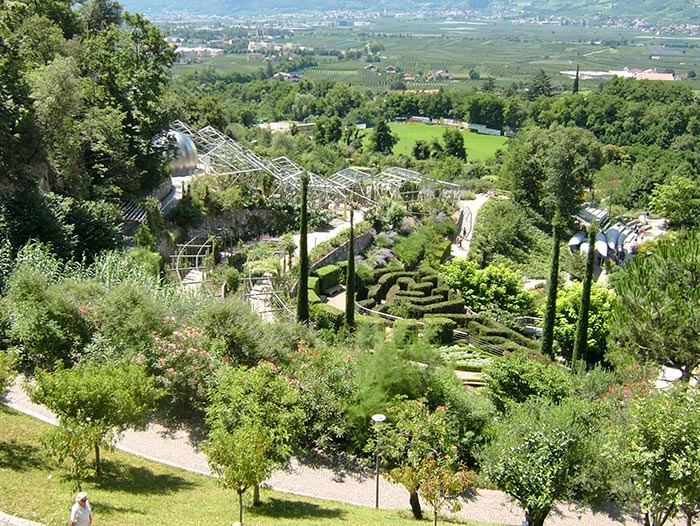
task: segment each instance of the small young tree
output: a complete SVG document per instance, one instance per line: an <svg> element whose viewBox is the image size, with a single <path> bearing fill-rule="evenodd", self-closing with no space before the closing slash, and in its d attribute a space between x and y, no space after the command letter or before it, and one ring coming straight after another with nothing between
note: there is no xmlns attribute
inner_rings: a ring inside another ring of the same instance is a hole
<svg viewBox="0 0 700 526"><path fill-rule="evenodd" d="M454 513L460 511L462 507L459 498L466 490L474 484L474 480L470 473L464 470L456 469L450 459L432 454L424 458L420 463L418 471L419 477L422 481L420 493L433 509L433 526L437 526L438 515L441 509L447 504L450 511Z"/></svg>
<svg viewBox="0 0 700 526"><path fill-rule="evenodd" d="M31 399L46 406L58 416L59 426L47 442L49 452L63 462L72 463L76 466L69 468L69 478L85 472L86 452L74 453L73 446L79 442L81 451L88 446L95 450L95 474L101 475L100 446L111 447L126 429L144 427L147 423L147 419L154 410L161 394L152 377L148 376L144 368L135 364L104 364L86 363L71 369L60 369L52 373L39 371L36 375L36 381L30 390Z"/></svg>
<svg viewBox="0 0 700 526"><path fill-rule="evenodd" d="M212 470L221 477L221 482L225 487L235 489L239 497L239 519L242 524L242 497L249 487L256 487L275 469L285 464L297 448L299 438L303 429L304 414L299 403L299 394L287 378L279 374L275 366L266 362L250 369L225 367L221 370L215 387L211 393L211 402L206 411L206 421L210 429L209 442L205 449Z"/></svg>
<svg viewBox="0 0 700 526"><path fill-rule="evenodd" d="M391 416L390 420L377 436L378 446L389 463L394 466L389 475L392 480L401 484L409 491L410 503L413 515L416 520L422 519L422 512L418 496L419 492L433 509L435 522L439 511L447 501L451 502L451 509L457 510L460 504L456 498L466 490L470 483L471 479L459 461L457 428L444 407L431 411L423 400L405 400L397 397L386 410Z"/></svg>

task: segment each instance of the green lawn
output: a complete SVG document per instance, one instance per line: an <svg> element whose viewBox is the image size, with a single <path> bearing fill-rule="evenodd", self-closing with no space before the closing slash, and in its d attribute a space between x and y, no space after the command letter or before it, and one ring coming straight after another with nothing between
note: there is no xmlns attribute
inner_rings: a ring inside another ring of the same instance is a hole
<svg viewBox="0 0 700 526"><path fill-rule="evenodd" d="M445 126L417 123L390 123L390 128L400 139L393 149L395 155L403 154L411 157L413 147L417 140L431 141L435 138L441 139ZM492 158L497 150L504 147L508 140L506 137L498 136L483 135L467 131L463 131L468 162L479 162ZM371 129L366 135L366 141L370 139Z"/></svg>
<svg viewBox="0 0 700 526"><path fill-rule="evenodd" d="M118 451L104 453L104 474L101 480L90 480L82 487L89 493L96 526L230 526L238 517L236 492L218 487L215 479L152 462ZM59 471L42 457L39 435L48 428L47 424L0 405L0 428L4 430L0 438L0 511L51 526L64 526L67 522L74 493L69 483L63 479ZM262 505L254 510L245 509L244 523L252 526L329 525L362 525L369 526L430 524L429 520L413 521L409 511L384 511L280 493L262 489ZM478 523L441 519L441 523L474 525Z"/></svg>

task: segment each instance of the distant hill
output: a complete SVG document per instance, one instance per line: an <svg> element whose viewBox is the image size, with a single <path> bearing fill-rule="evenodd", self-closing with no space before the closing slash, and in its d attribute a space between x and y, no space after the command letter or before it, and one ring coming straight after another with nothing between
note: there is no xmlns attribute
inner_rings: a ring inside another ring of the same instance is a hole
<svg viewBox="0 0 700 526"><path fill-rule="evenodd" d="M546 17L553 16L577 18L605 18L609 17L633 19L638 18L654 23L683 23L700 24L700 0L466 0L376 0L369 5L365 0L268 0L263 3L253 0L120 0L127 11L139 12L151 17L180 14L241 17L280 13L326 12L335 10L392 12L450 10L458 9L479 11L485 14L496 12L505 13L511 16L535 16Z"/></svg>

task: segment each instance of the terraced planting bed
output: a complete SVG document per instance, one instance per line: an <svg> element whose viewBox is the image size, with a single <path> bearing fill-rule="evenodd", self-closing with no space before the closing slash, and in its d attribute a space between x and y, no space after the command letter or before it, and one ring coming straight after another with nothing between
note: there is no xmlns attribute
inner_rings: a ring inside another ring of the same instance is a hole
<svg viewBox="0 0 700 526"><path fill-rule="evenodd" d="M486 366L490 365L497 358L476 348L464 345L456 344L450 346L437 349L444 361L454 365L457 370L475 372L480 372Z"/></svg>

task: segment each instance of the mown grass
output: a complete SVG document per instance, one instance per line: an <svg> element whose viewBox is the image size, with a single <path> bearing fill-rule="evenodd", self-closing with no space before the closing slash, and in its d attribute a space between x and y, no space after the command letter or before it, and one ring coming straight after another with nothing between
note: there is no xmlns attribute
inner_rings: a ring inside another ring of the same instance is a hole
<svg viewBox="0 0 700 526"><path fill-rule="evenodd" d="M438 139L442 144L442 136L446 127L439 125L432 125L420 123L390 123L390 128L397 136L399 140L392 150L394 154L412 156L412 148L419 139L430 143L433 139ZM461 131L465 141L468 162L480 162L492 158L499 149L504 148L507 141L507 137L484 135L466 131ZM365 135L365 146L369 145L372 130L370 128Z"/></svg>
<svg viewBox="0 0 700 526"><path fill-rule="evenodd" d="M82 488L89 493L96 526L230 526L238 517L237 497L235 492L218 487L215 479L156 463L118 451L105 452L102 479L90 479ZM44 458L39 437L48 428L47 424L0 405L0 492L0 511L51 526L63 526L67 523L73 494L70 483L63 479L59 469ZM311 526L354 525L379 526L429 524L428 520L414 521L408 511L378 510L282 493L261 489L262 505L256 508L245 507L244 524L252 526ZM487 524L440 518L441 523L487 526Z"/></svg>
<svg viewBox="0 0 700 526"><path fill-rule="evenodd" d="M430 142L434 138L441 139L445 129L444 126L419 123L391 123L390 128L400 138L393 150L394 155L403 154L410 156L414 145L418 139ZM504 148L507 141L507 137L484 135L462 130L467 154L467 160L471 162L483 161L493 157L498 149Z"/></svg>

